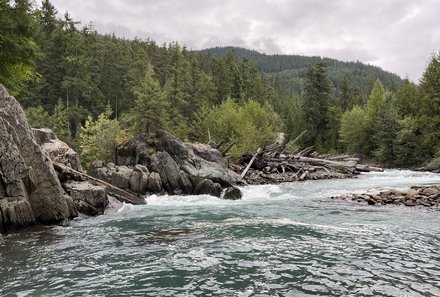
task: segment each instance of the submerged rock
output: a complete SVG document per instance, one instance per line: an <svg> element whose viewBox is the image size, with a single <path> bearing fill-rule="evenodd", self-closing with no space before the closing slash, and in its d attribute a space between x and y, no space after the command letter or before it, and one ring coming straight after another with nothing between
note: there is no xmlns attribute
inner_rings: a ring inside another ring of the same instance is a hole
<svg viewBox="0 0 440 297"><path fill-rule="evenodd" d="M43 223L56 223L73 217L77 214L72 207L73 202L70 198L65 196L59 180L48 155L37 145L24 113L18 102L0 84L0 214L0 231L16 227L30 225L36 222Z"/></svg>
<svg viewBox="0 0 440 297"><path fill-rule="evenodd" d="M242 194L240 190L238 188L234 187L230 187L226 189L223 195L223 199L228 200L238 200L242 198Z"/></svg>

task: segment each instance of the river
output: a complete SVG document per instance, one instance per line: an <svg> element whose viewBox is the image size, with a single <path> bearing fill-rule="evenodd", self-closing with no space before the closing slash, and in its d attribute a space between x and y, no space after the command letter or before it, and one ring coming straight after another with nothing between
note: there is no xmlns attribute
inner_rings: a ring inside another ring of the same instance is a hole
<svg viewBox="0 0 440 297"><path fill-rule="evenodd" d="M440 175L408 171L390 170L383 173L364 174L355 179L315 181L279 185L251 186L243 188L244 198L239 201L224 201L210 196L151 196L147 198L148 205L142 206L125 205L116 212L93 218L79 217L65 227L37 227L5 236L6 243L0 247L0 289L3 296L280 296L440 296L440 213L429 209L400 206L368 206L346 201L332 200L330 196L351 192L374 191L390 187L404 189L412 185L440 183Z"/></svg>

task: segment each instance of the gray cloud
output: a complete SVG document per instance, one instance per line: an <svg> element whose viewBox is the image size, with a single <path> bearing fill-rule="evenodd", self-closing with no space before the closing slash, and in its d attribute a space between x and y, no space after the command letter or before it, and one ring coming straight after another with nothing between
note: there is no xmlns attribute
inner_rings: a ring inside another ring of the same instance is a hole
<svg viewBox="0 0 440 297"><path fill-rule="evenodd" d="M85 24L91 21L99 32L115 33L128 38L138 37L154 39L159 43L177 41L194 50L214 46L230 45L246 47L270 54L275 53L317 55L335 58L348 61L360 61L376 65L402 76L409 76L413 81L418 81L432 53L440 49L440 24L437 19L440 11L440 2L436 0L367 0L363 1L343 0L255 0L251 1L225 0L125 0L93 0L83 1L51 0L61 13L68 10L74 18Z"/></svg>

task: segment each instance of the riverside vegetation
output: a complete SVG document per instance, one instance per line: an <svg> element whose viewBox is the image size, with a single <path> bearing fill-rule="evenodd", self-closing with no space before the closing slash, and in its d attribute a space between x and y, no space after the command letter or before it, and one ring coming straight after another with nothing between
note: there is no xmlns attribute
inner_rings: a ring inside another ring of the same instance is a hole
<svg viewBox="0 0 440 297"><path fill-rule="evenodd" d="M229 154L236 159L243 153L252 152L274 141L275 132L285 132L287 144L306 129L308 134L297 144L298 148L315 145L320 152L348 152L387 166L418 166L440 155L437 142L440 122L440 55L433 55L418 85L375 67L357 63L347 63L316 57L285 56L281 55L270 56L240 49L226 48L194 52L176 43L160 45L151 40L129 40L96 32L91 24L81 27L67 12L61 20L56 17L56 8L47 0L43 1L41 7L35 8L27 0L20 0L13 6L7 1L1 1L0 80L24 107L31 124L35 128L50 127L59 137L81 153L84 164L87 169L93 160L114 161L114 146L128 142L138 131L154 133L158 130L167 130L181 139L206 143L210 137L213 141L236 142Z"/></svg>

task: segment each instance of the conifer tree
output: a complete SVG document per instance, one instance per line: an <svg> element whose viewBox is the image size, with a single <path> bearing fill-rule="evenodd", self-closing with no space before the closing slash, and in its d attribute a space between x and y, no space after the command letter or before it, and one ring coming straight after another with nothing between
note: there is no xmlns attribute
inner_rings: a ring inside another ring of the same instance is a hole
<svg viewBox="0 0 440 297"><path fill-rule="evenodd" d="M131 111L134 123L135 131L138 132L154 133L159 132L167 128L168 124L168 116L167 111L169 107L159 83L154 77L154 73L150 64L147 68L143 81L134 90L135 100L135 104Z"/></svg>
<svg viewBox="0 0 440 297"><path fill-rule="evenodd" d="M305 82L303 109L306 126L309 131L308 136L308 145L316 144L319 146L323 146L326 141L325 134L328 128L327 112L331 95L331 86L327 76L327 66L321 62L310 67L307 72Z"/></svg>

